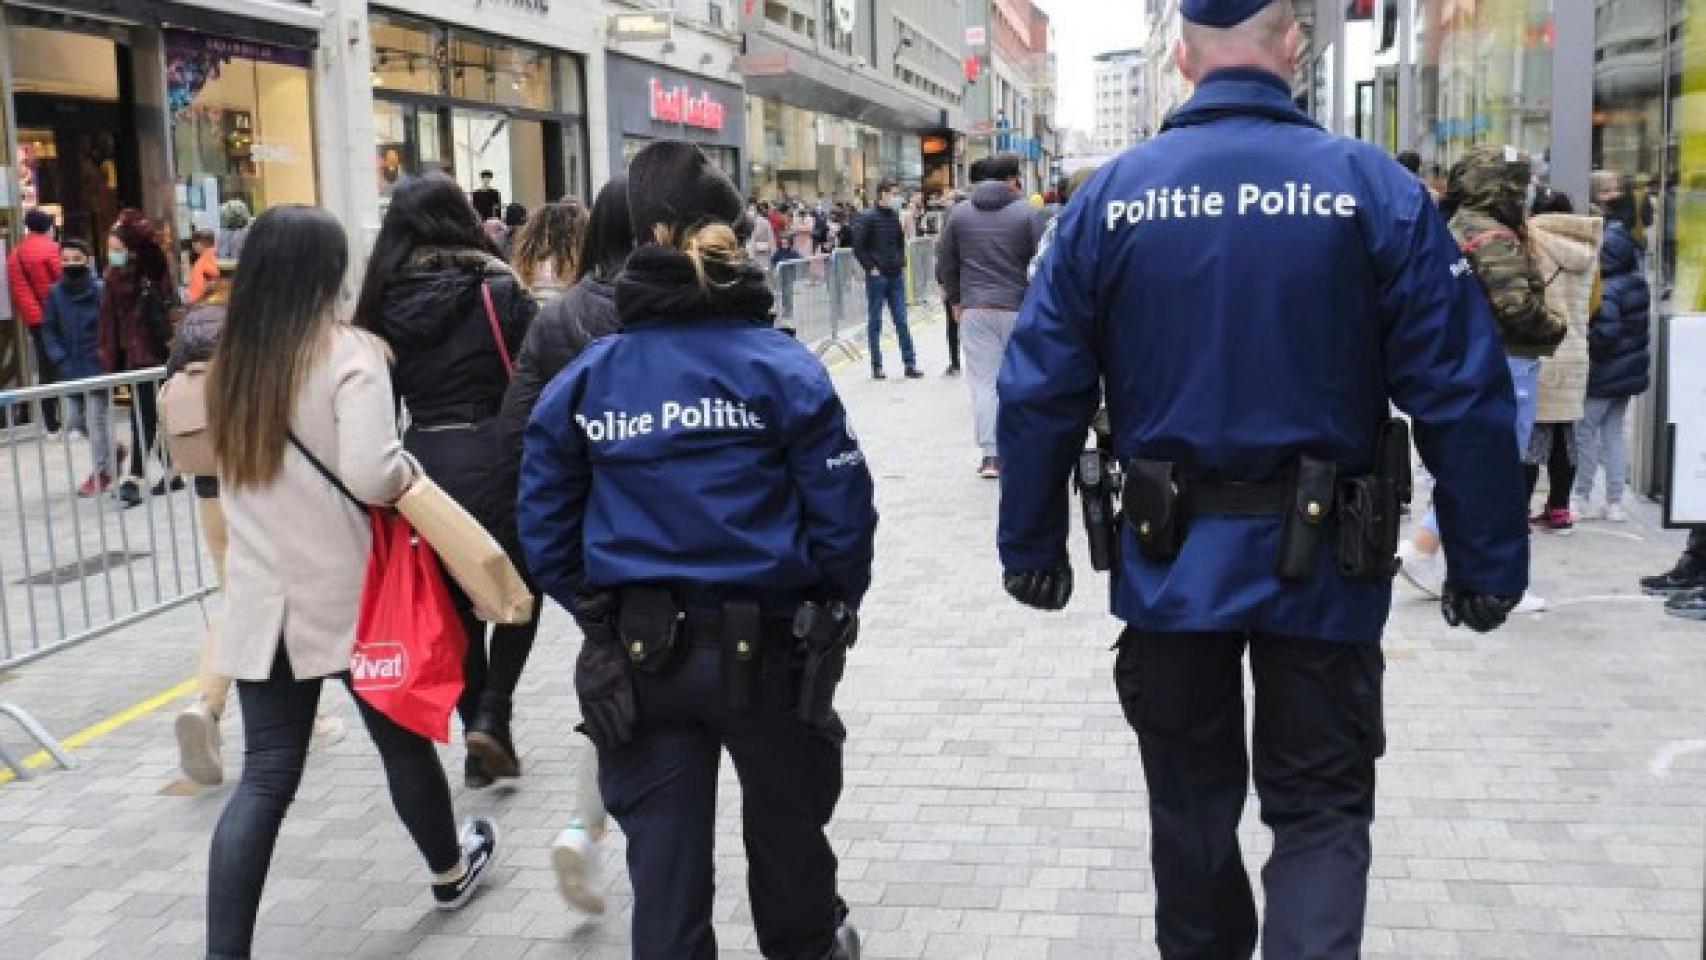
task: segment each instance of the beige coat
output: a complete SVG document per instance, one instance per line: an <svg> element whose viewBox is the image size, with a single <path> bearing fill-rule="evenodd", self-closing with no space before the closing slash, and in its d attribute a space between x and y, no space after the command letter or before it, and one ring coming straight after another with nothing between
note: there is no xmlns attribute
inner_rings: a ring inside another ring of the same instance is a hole
<svg viewBox="0 0 1706 960"><path fill-rule="evenodd" d="M287 447L281 474L267 485L240 487L223 483L222 497L229 528L225 613L212 668L239 681L269 678L281 638L294 674L299 679L323 677L346 671L349 665L370 543L369 521L296 450ZM336 330L333 340L298 392L292 424L295 435L365 503L390 505L406 490L419 471L403 451L394 419L393 393L385 350L378 340L347 325Z"/></svg>
<svg viewBox="0 0 1706 960"><path fill-rule="evenodd" d="M1567 335L1553 355L1541 360L1536 418L1539 423L1573 422L1582 418L1589 373L1587 334L1591 318L1590 300L1604 231L1603 218L1563 214L1543 214L1529 219L1530 245L1540 278L1547 282L1546 295L1548 307L1567 319Z"/></svg>

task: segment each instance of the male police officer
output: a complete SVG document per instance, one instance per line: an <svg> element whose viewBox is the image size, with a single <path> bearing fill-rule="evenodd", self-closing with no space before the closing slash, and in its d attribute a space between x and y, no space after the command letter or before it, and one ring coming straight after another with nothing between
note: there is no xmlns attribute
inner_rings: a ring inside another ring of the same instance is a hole
<svg viewBox="0 0 1706 960"><path fill-rule="evenodd" d="M1236 834L1248 786L1240 660L1248 647L1255 681L1254 772L1264 820L1275 834L1265 873L1267 959L1356 957L1366 900L1376 759L1383 750L1380 637L1390 608L1396 474L1374 470L1387 435L1389 397L1411 416L1423 457L1438 479L1437 499L1451 564L1445 618L1483 632L1498 627L1526 585L1527 551L1511 383L1482 293L1421 183L1372 147L1326 134L1294 106L1287 83L1303 40L1289 0L1181 0L1186 26L1174 58L1198 90L1157 136L1103 168L1073 199L1023 309L1001 373L998 437L1003 459L1000 546L1007 590L1023 603L1052 611L1069 600L1067 479L1104 389L1116 451L1129 475L1113 590L1113 612L1127 623L1114 675L1123 707L1138 736L1149 788L1160 951L1165 958L1250 958L1257 943L1257 917Z"/></svg>

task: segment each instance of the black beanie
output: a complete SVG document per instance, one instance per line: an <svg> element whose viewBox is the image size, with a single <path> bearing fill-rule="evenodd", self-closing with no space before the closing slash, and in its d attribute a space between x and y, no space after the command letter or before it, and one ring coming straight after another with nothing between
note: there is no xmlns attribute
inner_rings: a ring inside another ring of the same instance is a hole
<svg viewBox="0 0 1706 960"><path fill-rule="evenodd" d="M39 209L32 209L25 214L25 225L27 230L33 233L47 233L52 230L55 224L55 218L46 211Z"/></svg>
<svg viewBox="0 0 1706 960"><path fill-rule="evenodd" d="M680 141L664 140L652 143L635 156L628 167L628 206L637 244L651 243L654 225L665 224L680 233L706 223L720 223L733 227L740 221L744 210L742 198L732 182L693 144Z"/></svg>

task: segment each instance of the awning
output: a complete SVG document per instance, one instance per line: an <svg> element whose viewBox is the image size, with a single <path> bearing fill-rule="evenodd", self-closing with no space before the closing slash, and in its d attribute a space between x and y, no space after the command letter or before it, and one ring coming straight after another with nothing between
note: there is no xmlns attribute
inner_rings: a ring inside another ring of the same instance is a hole
<svg viewBox="0 0 1706 960"><path fill-rule="evenodd" d="M884 129L917 132L946 128L963 128L963 110L943 108L884 83L865 69L838 64L765 35L756 33L748 35L746 55L740 59L748 94L803 109L834 115Z"/></svg>
<svg viewBox="0 0 1706 960"><path fill-rule="evenodd" d="M318 47L320 34L329 19L324 11L300 0L5 0L5 5L12 9L21 8L49 15L79 15L123 23L172 26L237 38L305 48Z"/></svg>

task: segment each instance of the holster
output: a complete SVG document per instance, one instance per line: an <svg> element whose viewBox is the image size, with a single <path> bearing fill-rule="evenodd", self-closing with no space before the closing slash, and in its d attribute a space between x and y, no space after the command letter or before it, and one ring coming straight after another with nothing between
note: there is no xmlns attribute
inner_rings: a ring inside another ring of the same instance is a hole
<svg viewBox="0 0 1706 960"><path fill-rule="evenodd" d="M1282 520L1279 548L1276 558L1276 573L1280 579L1294 582L1308 579L1314 574L1321 549L1326 538L1327 522L1333 512L1337 498L1337 467L1334 463L1303 455L1298 461L1292 501Z"/></svg>
<svg viewBox="0 0 1706 960"><path fill-rule="evenodd" d="M628 587L621 591L617 629L620 640L635 669L652 674L664 673L675 665L684 647L684 617L671 589L651 587Z"/></svg>
<svg viewBox="0 0 1706 960"><path fill-rule="evenodd" d="M792 635L800 646L803 657L797 709L797 717L808 726L819 728L827 726L834 714L834 701L837 688L844 674L847 652L857 643L858 615L852 608L841 602L821 603L813 601L802 604L794 620Z"/></svg>
<svg viewBox="0 0 1706 960"><path fill-rule="evenodd" d="M1374 474L1342 482L1339 490L1338 547L1339 568L1342 575L1351 579L1390 580L1399 568L1396 557L1402 526L1401 506L1410 502L1412 486L1409 456L1410 438L1408 423L1394 417L1387 422L1377 445Z"/></svg>
<svg viewBox="0 0 1706 960"><path fill-rule="evenodd" d="M1076 484L1082 503L1083 519L1088 541L1092 569L1103 572L1111 570L1116 560L1118 539L1117 464L1113 457L1102 450L1092 449L1081 452L1076 475Z"/></svg>
<svg viewBox="0 0 1706 960"><path fill-rule="evenodd" d="M723 604L721 624L721 674L725 707L732 713L748 712L753 706L760 665L759 656L762 640L762 613L757 602L731 602Z"/></svg>
<svg viewBox="0 0 1706 960"><path fill-rule="evenodd" d="M1170 562L1178 558L1188 532L1188 518L1184 491L1180 482L1176 463L1171 461L1133 460L1128 466L1123 499L1126 515L1135 533L1139 552L1151 560Z"/></svg>

